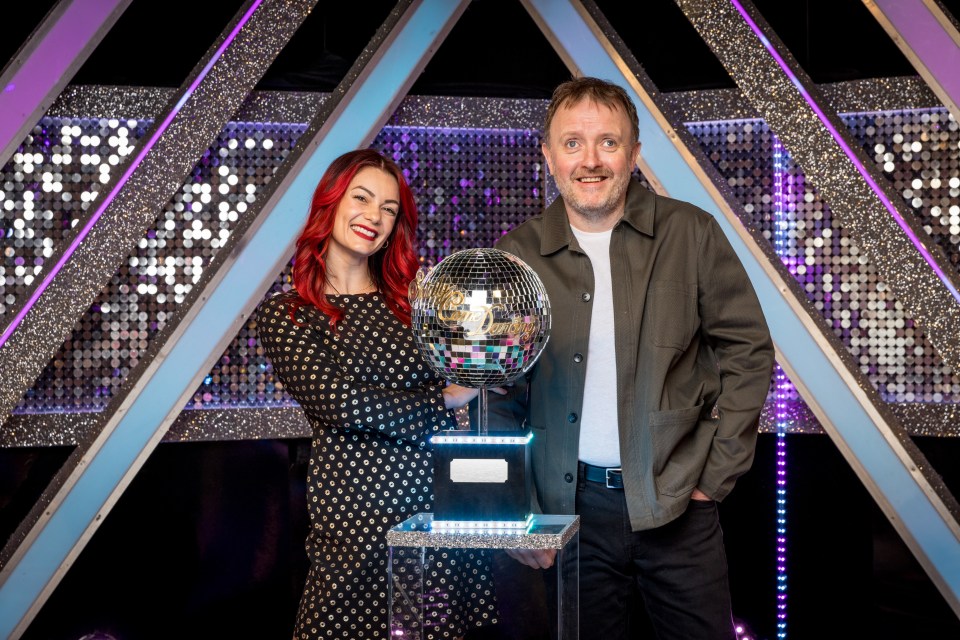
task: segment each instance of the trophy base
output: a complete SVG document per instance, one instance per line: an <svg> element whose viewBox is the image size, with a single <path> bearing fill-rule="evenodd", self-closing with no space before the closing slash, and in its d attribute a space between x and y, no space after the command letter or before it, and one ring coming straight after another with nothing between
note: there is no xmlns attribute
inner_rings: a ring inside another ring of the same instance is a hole
<svg viewBox="0 0 960 640"><path fill-rule="evenodd" d="M530 495L532 479L530 468L530 447L532 433L515 431L478 434L474 431L444 431L433 436L431 440L434 463L434 480L433 529L525 531L530 522Z"/></svg>

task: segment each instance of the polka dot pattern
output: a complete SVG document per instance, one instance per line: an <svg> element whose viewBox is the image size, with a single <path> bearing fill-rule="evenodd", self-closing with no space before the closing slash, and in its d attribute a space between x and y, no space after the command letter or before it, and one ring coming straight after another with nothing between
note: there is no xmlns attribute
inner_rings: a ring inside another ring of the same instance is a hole
<svg viewBox="0 0 960 640"><path fill-rule="evenodd" d="M387 638L388 566L386 531L415 513L432 508L432 460L427 439L433 432L454 426L443 400L441 381L425 363L415 345L412 332L393 315L378 294L331 296L331 300L346 311L337 333L330 328L328 318L311 306L299 307L295 324L288 314L296 294L287 291L267 299L259 308L257 322L260 342L281 384L303 409L314 430L307 482L307 505L311 524L305 547L311 563L296 622L295 638ZM487 554L474 550L437 550L426 557L424 592L437 594L443 612L433 610L426 638L451 638L462 636L468 626L494 622L495 604Z"/></svg>

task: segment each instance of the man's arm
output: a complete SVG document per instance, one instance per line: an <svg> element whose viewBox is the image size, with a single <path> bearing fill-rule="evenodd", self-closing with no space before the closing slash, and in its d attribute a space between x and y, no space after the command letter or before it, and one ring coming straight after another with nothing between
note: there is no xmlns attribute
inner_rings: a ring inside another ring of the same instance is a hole
<svg viewBox="0 0 960 640"><path fill-rule="evenodd" d="M754 456L759 416L765 402L771 381L774 352L768 329L757 296L739 259L716 222L710 219L700 246L699 281L699 299L702 334L714 350L721 375L721 391L716 403L719 420L717 434L696 488L710 498L721 501L731 491L737 478L750 468Z"/></svg>

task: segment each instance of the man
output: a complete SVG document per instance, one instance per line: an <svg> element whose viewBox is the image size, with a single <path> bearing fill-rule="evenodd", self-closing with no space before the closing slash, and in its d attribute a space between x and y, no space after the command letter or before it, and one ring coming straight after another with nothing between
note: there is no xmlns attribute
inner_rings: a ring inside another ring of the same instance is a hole
<svg viewBox="0 0 960 640"><path fill-rule="evenodd" d="M656 195L631 178L640 150L636 109L623 88L595 78L580 78L559 85L547 110L542 151L561 195L542 215L528 220L503 237L496 246L527 261L544 282L552 307L551 337L538 362L507 401L491 396L491 416L525 415L533 432L533 468L539 512L580 514L580 638L636 638L627 604L639 593L658 639L735 639L724 549L716 505L752 465L759 417L771 381L773 350L761 308L743 267L713 217L690 204ZM548 568L555 558L550 550L511 551L512 556L531 567Z"/></svg>

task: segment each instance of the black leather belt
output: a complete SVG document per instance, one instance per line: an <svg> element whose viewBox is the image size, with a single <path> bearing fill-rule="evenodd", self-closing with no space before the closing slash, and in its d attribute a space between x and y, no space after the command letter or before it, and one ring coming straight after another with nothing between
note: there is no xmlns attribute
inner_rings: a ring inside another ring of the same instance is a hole
<svg viewBox="0 0 960 640"><path fill-rule="evenodd" d="M594 482L603 483L608 489L623 489L623 484L622 471L620 467L602 467L580 462L580 465L583 471L583 476L586 480Z"/></svg>

